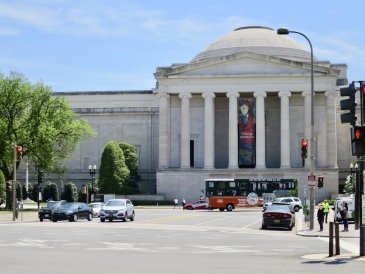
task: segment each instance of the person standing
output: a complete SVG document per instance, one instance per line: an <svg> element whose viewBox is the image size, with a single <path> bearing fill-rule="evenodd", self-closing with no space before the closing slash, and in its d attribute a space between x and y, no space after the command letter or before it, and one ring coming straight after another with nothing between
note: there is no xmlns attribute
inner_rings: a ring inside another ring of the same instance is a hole
<svg viewBox="0 0 365 274"><path fill-rule="evenodd" d="M323 209L324 213L325 223L327 223L328 216L330 208L330 206L327 200L326 199L323 203Z"/></svg>
<svg viewBox="0 0 365 274"><path fill-rule="evenodd" d="M174 210L178 205L178 200L176 197L174 200Z"/></svg>
<svg viewBox="0 0 365 274"><path fill-rule="evenodd" d="M184 209L186 202L184 198L182 200L182 205L183 211L185 208Z"/></svg>
<svg viewBox="0 0 365 274"><path fill-rule="evenodd" d="M323 206L320 202L319 207L317 213L317 218L320 228L319 232L320 231L323 231L324 214L324 212Z"/></svg>
<svg viewBox="0 0 365 274"><path fill-rule="evenodd" d="M344 225L344 229L343 232L347 232L349 231L348 226L348 206L347 202L344 202L343 206L341 210L341 217Z"/></svg>

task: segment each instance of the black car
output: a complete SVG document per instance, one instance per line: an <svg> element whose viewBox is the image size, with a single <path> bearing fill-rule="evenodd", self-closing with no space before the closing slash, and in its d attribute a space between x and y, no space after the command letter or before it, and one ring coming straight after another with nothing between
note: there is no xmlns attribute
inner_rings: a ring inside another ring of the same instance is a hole
<svg viewBox="0 0 365 274"><path fill-rule="evenodd" d="M88 221L92 221L93 216L92 215L92 211L90 207L85 203L78 202L74 202L72 203L68 203L64 204L59 208L53 211L52 220L54 222L61 220L76 221L80 219L87 219Z"/></svg>
<svg viewBox="0 0 365 274"><path fill-rule="evenodd" d="M46 206L43 207L39 209L38 216L41 223L44 219L48 219L52 220L52 218L53 210L58 209L61 205L66 203L65 199L60 201L48 201L46 205Z"/></svg>
<svg viewBox="0 0 365 274"><path fill-rule="evenodd" d="M279 227L288 228L290 231L295 225L295 214L292 210L291 212L289 205L272 204L274 205L272 205L267 206L267 207L263 214L262 221L262 229L265 229L269 227Z"/></svg>

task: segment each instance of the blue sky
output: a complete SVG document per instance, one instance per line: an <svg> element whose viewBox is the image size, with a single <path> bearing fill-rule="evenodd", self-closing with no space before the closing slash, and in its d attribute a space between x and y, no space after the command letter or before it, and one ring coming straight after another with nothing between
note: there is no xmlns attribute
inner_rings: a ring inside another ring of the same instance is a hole
<svg viewBox="0 0 365 274"><path fill-rule="evenodd" d="M0 72L6 75L11 71L21 72L33 83L41 81L56 91L143 90L153 88L155 84L154 73L157 67L170 65L174 63L186 63L215 40L238 27L254 25L266 26L276 29L283 26L303 33L308 36L312 43L315 56L319 59L336 63L347 63L349 81L365 80L365 25L364 21L365 1L361 0L350 1L330 0L315 1L271 0L224 0L183 0L179 1L149 0L79 0L75 1L49 0L0 0ZM291 34L291 38L300 42L309 50L307 41L299 35Z"/></svg>

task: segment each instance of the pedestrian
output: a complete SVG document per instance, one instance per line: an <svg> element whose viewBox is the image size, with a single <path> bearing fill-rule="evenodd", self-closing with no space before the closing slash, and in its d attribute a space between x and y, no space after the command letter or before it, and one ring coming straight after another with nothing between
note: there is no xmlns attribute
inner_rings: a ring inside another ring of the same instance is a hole
<svg viewBox="0 0 365 274"><path fill-rule="evenodd" d="M186 202L184 198L182 200L182 205L183 211L185 208L184 209Z"/></svg>
<svg viewBox="0 0 365 274"><path fill-rule="evenodd" d="M320 203L319 206L317 213L317 218L320 228L319 232L320 231L323 231L324 214L324 211L322 203Z"/></svg>
<svg viewBox="0 0 365 274"><path fill-rule="evenodd" d="M328 216L330 208L330 206L327 200L324 200L323 204L323 208L325 219L325 223L327 223Z"/></svg>
<svg viewBox="0 0 365 274"><path fill-rule="evenodd" d="M176 197L174 200L174 210L178 205L178 200Z"/></svg>
<svg viewBox="0 0 365 274"><path fill-rule="evenodd" d="M348 204L345 202L344 201L341 211L341 217L343 222L344 228L343 232L347 232L349 231L348 226Z"/></svg>

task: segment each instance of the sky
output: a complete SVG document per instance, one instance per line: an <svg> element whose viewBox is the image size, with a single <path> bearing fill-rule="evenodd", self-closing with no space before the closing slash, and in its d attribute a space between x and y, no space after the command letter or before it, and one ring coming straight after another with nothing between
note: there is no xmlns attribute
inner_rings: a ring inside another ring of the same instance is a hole
<svg viewBox="0 0 365 274"><path fill-rule="evenodd" d="M157 67L169 66L175 63L188 63L199 53L203 51L215 40L239 27L246 26L264 26L276 29L282 27L301 32L309 38L313 46L314 57L322 61L329 61L334 64L339 63L348 65L348 81L365 80L365 25L364 20L365 0L320 0L295 1L291 0L182 0L178 1L166 0L0 0L0 72L7 76L12 70L23 74L32 83L42 82L56 92L79 91L113 91L146 90L154 88L156 80L153 75ZM297 40L309 51L308 42L300 35L290 34L291 38Z"/></svg>

